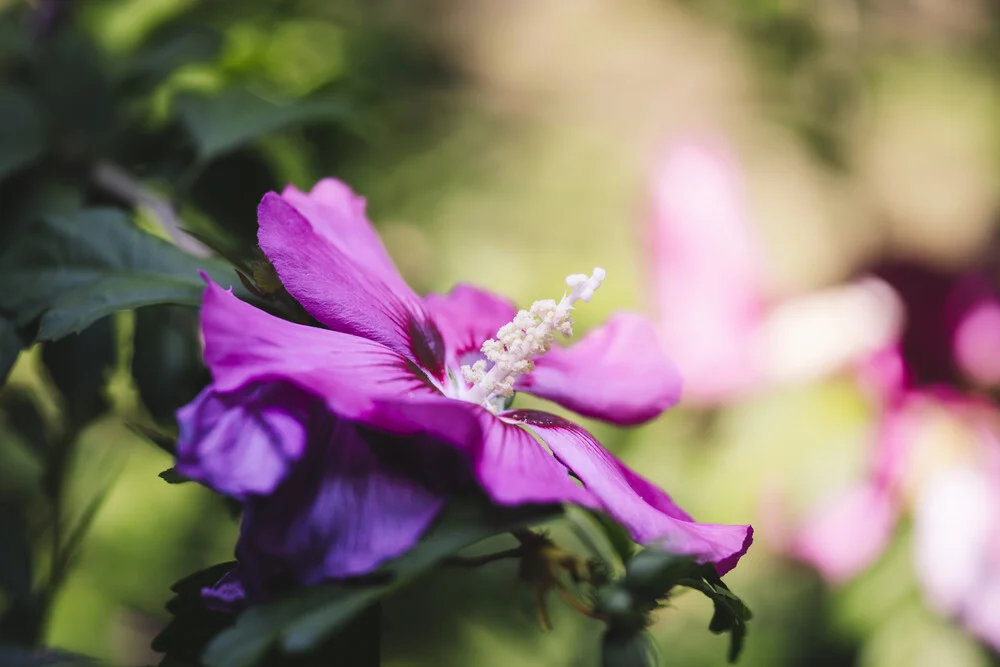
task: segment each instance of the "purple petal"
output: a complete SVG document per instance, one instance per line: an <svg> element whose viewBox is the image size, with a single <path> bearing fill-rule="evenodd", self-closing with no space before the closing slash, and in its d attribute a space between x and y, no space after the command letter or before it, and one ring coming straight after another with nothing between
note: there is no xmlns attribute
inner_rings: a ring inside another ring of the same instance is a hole
<svg viewBox="0 0 1000 667"><path fill-rule="evenodd" d="M377 342L342 333L291 323L272 316L242 301L210 282L205 293L201 315L205 346L204 358L214 377L216 390L221 393L237 391L249 384L267 380L287 380L325 399L330 409L341 416L350 417L364 413L375 397L437 393L425 377L411 361Z"/></svg>
<svg viewBox="0 0 1000 667"><path fill-rule="evenodd" d="M186 477L200 482L221 493L239 498L252 494L269 494L286 477L291 467L304 453L310 421L322 417L322 405L317 399L290 383L269 383L242 388L229 394L220 394L210 385L190 404L179 410L177 416L180 432L178 440L176 470Z"/></svg>
<svg viewBox="0 0 1000 667"><path fill-rule="evenodd" d="M594 508L600 504L589 492L574 481L565 467L545 451L544 447L526 430L491 413L478 405L451 399L422 399L416 400L378 400L375 409L365 420L373 426L397 434L423 434L456 447L471 463L474 476L480 485L495 502L506 505L567 502Z"/></svg>
<svg viewBox="0 0 1000 667"><path fill-rule="evenodd" d="M461 356L471 352L478 352L485 341L496 336L499 329L505 324L513 320L517 310L513 304L503 298L472 286L459 284L446 295L430 294L425 297L424 303L441 332L450 360L454 363L466 363Z"/></svg>
<svg viewBox="0 0 1000 667"><path fill-rule="evenodd" d="M236 567L228 572L217 582L213 586L202 589L202 598L207 608L211 610L227 613L237 613L243 610L247 604L247 594L240 577L240 568Z"/></svg>
<svg viewBox="0 0 1000 667"><path fill-rule="evenodd" d="M366 217L366 200L352 191L348 185L336 179L328 178L319 181L308 194L292 186L286 187L280 197L293 206L309 223L315 232L370 272L376 273L381 280L399 293L408 293L409 289L400 275L375 230Z"/></svg>
<svg viewBox="0 0 1000 667"><path fill-rule="evenodd" d="M680 396L682 383L676 369L664 352L650 322L640 315L621 313L610 318L606 324L591 331L576 343L565 348L555 348L536 360L536 370L520 379L517 388L554 401L582 415L624 425L638 424L658 416L662 411L676 403Z"/></svg>
<svg viewBox="0 0 1000 667"><path fill-rule="evenodd" d="M340 209L325 207L310 212L314 217L320 209L331 216L322 234L316 230L317 223L312 223L288 201L275 193L267 193L258 208L260 246L274 266L285 288L315 318L332 329L378 342L418 362L438 378L443 377L444 349L440 334L423 309L422 302L394 271L386 272L371 245L358 241L361 235L355 233L334 244L328 238L336 229L357 227L357 223L341 224Z"/></svg>
<svg viewBox="0 0 1000 667"><path fill-rule="evenodd" d="M400 471L384 464L378 450L386 445L385 436L341 419L325 433L316 434L302 463L272 496L252 498L247 505L237 552L251 591L258 591L284 583L311 585L325 580L366 574L413 547L443 507L448 488L420 482L407 471ZM430 452L429 443L413 439L389 446L421 448Z"/></svg>
<svg viewBox="0 0 1000 667"><path fill-rule="evenodd" d="M638 543L655 543L672 552L693 557L697 562L714 564L721 575L734 567L751 545L753 531L749 525L722 525L697 523L664 492L632 471L605 449L584 429L558 417L540 411L522 410L505 415L525 424L538 433L552 451L583 483L586 489L601 501L604 510L626 528Z"/></svg>

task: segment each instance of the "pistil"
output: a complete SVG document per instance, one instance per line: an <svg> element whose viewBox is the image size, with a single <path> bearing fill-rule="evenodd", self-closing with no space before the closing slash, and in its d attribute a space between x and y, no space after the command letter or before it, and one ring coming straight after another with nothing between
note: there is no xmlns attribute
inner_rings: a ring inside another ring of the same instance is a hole
<svg viewBox="0 0 1000 667"><path fill-rule="evenodd" d="M606 271L596 267L590 277L583 274L574 274L566 277L566 285L572 290L558 302L550 299L534 302L529 310L520 310L512 321L500 328L495 337L484 342L480 349L486 358L461 368L464 379L472 385L464 396L467 400L480 404L496 413L499 400L513 396L516 379L534 370L534 359L548 352L554 342L556 331L567 337L572 336L572 312L577 301L589 302L606 277Z"/></svg>

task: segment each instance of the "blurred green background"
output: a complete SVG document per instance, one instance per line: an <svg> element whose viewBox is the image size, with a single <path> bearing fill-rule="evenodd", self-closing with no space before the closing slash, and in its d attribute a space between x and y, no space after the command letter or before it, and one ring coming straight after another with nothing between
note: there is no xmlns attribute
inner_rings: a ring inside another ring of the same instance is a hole
<svg viewBox="0 0 1000 667"><path fill-rule="evenodd" d="M988 0L695 0L375 1L141 0L22 3L0 0L0 58L6 119L38 116L46 145L3 172L0 242L30 215L82 201L149 205L101 183L97 165L121 170L148 192L176 205L182 224L239 259L253 259L256 205L264 191L336 175L368 198L370 215L407 280L419 291L446 290L457 281L475 282L525 303L558 295L565 275L602 265L610 276L597 299L578 314L582 331L618 308L650 309L651 286L643 282L641 227L647 223L649 169L666 140L694 131L721 134L731 142L745 171L753 217L764 240L774 280L787 295L833 284L879 253L898 250L940 265L961 265L990 237L1000 202L1000 8ZM925 610L911 571L905 525L876 568L831 592L813 572L774 553L782 525L865 469L873 427L872 411L851 379L835 377L808 386L774 390L711 413L678 408L651 424L629 432L589 423L596 435L702 521L754 523L757 543L728 581L756 612L742 665L756 667L860 665L865 667L988 666L1000 660L950 622ZM96 489L109 488L53 608L47 643L126 665L154 664L148 642L165 621L169 585L192 570L230 558L237 528L222 503L194 484L168 485L157 477L171 459L127 428L133 422L169 424L170 414L204 383L191 309L156 307L114 316L105 327L117 342L103 358L93 357L98 379L78 391L108 399L79 421L66 414L74 390L37 346L22 353L0 398L6 414L0 430L0 499L15 506L40 507L39 468L22 421L34 405L47 438L81 423L61 504L68 524L82 517ZM384 604L384 664L394 666L595 665L600 627L552 602L554 631L539 631L509 563L476 570L437 572ZM711 603L691 593L661 612L653 630L666 665L724 665L726 639L707 633ZM175 232L147 208L139 223L168 239ZM26 88L39 92L27 110L8 100ZM44 523L44 510L31 509L28 530ZM573 545L564 527L553 534Z"/></svg>

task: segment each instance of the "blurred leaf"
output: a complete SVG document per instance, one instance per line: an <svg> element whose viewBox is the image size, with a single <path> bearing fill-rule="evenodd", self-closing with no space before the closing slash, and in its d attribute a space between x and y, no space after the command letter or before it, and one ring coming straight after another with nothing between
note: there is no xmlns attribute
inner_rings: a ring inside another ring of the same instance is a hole
<svg viewBox="0 0 1000 667"><path fill-rule="evenodd" d="M0 385L4 382L17 359L21 351L25 346L18 332L13 323L4 317L0 317Z"/></svg>
<svg viewBox="0 0 1000 667"><path fill-rule="evenodd" d="M46 343L42 348L42 361L48 374L64 399L66 411L72 425L76 427L84 425L104 412L108 407L104 390L109 372L116 362L117 350L114 322L109 316L98 320L79 333L67 336L59 340Z"/></svg>
<svg viewBox="0 0 1000 667"><path fill-rule="evenodd" d="M184 65L195 62L210 61L216 57L222 44L222 36L216 31L206 27L184 25L154 37L128 60L126 78L134 81L144 87L150 87L164 80L177 69Z"/></svg>
<svg viewBox="0 0 1000 667"><path fill-rule="evenodd" d="M48 217L22 235L0 258L0 311L21 326L41 316L38 340L54 340L82 330L95 321L114 312L159 303L199 305L204 285L197 271L203 269L217 276L223 284L232 284L231 270L220 260L193 258L167 242L139 230L130 224L125 213L117 209L96 208L82 210L72 215Z"/></svg>
<svg viewBox="0 0 1000 667"><path fill-rule="evenodd" d="M259 663L273 647L279 647L283 652L295 654L306 652L319 645L353 618L386 595L398 589L439 563L442 559L464 547L496 534L551 518L560 511L556 506L508 508L495 507L480 500L467 501L450 505L437 523L414 549L374 574L390 578L386 583L363 582L331 584L304 590L277 602L252 608L240 616L235 626L221 634L209 645L203 657L207 667L247 667Z"/></svg>
<svg viewBox="0 0 1000 667"><path fill-rule="evenodd" d="M602 659L601 663L602 667L652 667L657 664L655 648L649 635L644 629L628 632L606 631L602 639Z"/></svg>
<svg viewBox="0 0 1000 667"><path fill-rule="evenodd" d="M326 120L338 120L342 122L354 122L351 106L343 96L327 93L303 99L281 106L269 102L243 88L229 88L214 97L208 97L186 94L179 97L176 101L179 117L195 141L201 159L207 160L236 148L260 135L311 121Z"/></svg>
<svg viewBox="0 0 1000 667"><path fill-rule="evenodd" d="M608 516L600 512L588 512L601 529L608 543L619 557L622 563L628 563L635 553L636 545L627 531L618 523Z"/></svg>
<svg viewBox="0 0 1000 667"><path fill-rule="evenodd" d="M14 503L4 503L0 508L0 592L9 599L24 599L30 596L33 578L32 549L27 529L23 508Z"/></svg>
<svg viewBox="0 0 1000 667"><path fill-rule="evenodd" d="M116 120L116 108L111 84L104 69L101 54L93 43L79 35L70 33L60 38L49 41L46 48L40 51L36 74L38 81L39 105L45 112L46 119L52 125L62 153L74 155L85 155L107 147L120 124Z"/></svg>
<svg viewBox="0 0 1000 667"><path fill-rule="evenodd" d="M172 457L175 453L175 443L176 437L161 432L138 423L126 423L126 426L135 433L149 441L159 449Z"/></svg>
<svg viewBox="0 0 1000 667"><path fill-rule="evenodd" d="M160 421L172 419L175 411L192 400L211 379L206 367L201 360L198 311L193 308L169 305L139 308L135 315L134 347L131 369L140 397L154 419Z"/></svg>
<svg viewBox="0 0 1000 667"><path fill-rule="evenodd" d="M49 649L32 649L6 644L0 644L0 664L4 667L73 667L82 666L95 667L101 663L90 657Z"/></svg>
<svg viewBox="0 0 1000 667"><path fill-rule="evenodd" d="M13 386L4 388L0 396L0 408L3 412L7 423L17 434L37 460L43 461L47 458L48 450L48 433L44 419L38 409L37 405L30 392L19 387Z"/></svg>
<svg viewBox="0 0 1000 667"><path fill-rule="evenodd" d="M25 94L12 88L0 88L0 116L3 120L0 124L0 179L38 158L45 149L45 133L40 111L32 100Z"/></svg>

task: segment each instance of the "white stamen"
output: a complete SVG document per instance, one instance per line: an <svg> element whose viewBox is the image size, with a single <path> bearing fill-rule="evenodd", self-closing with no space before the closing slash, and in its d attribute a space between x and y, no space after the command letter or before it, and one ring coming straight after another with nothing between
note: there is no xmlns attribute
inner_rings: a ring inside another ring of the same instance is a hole
<svg viewBox="0 0 1000 667"><path fill-rule="evenodd" d="M566 285L572 290L557 303L553 299L536 301L529 310L519 310L513 321L500 328L495 338L484 341L481 350L487 359L460 368L464 377L472 386L465 395L466 399L480 404L496 412L496 398L510 398L514 394L513 386L518 377L534 370L533 359L548 352L554 341L556 331L567 337L572 336L572 305L577 301L589 302L606 277L606 272L600 268L595 268L592 275L574 274L566 277ZM487 372L487 360L493 364Z"/></svg>

